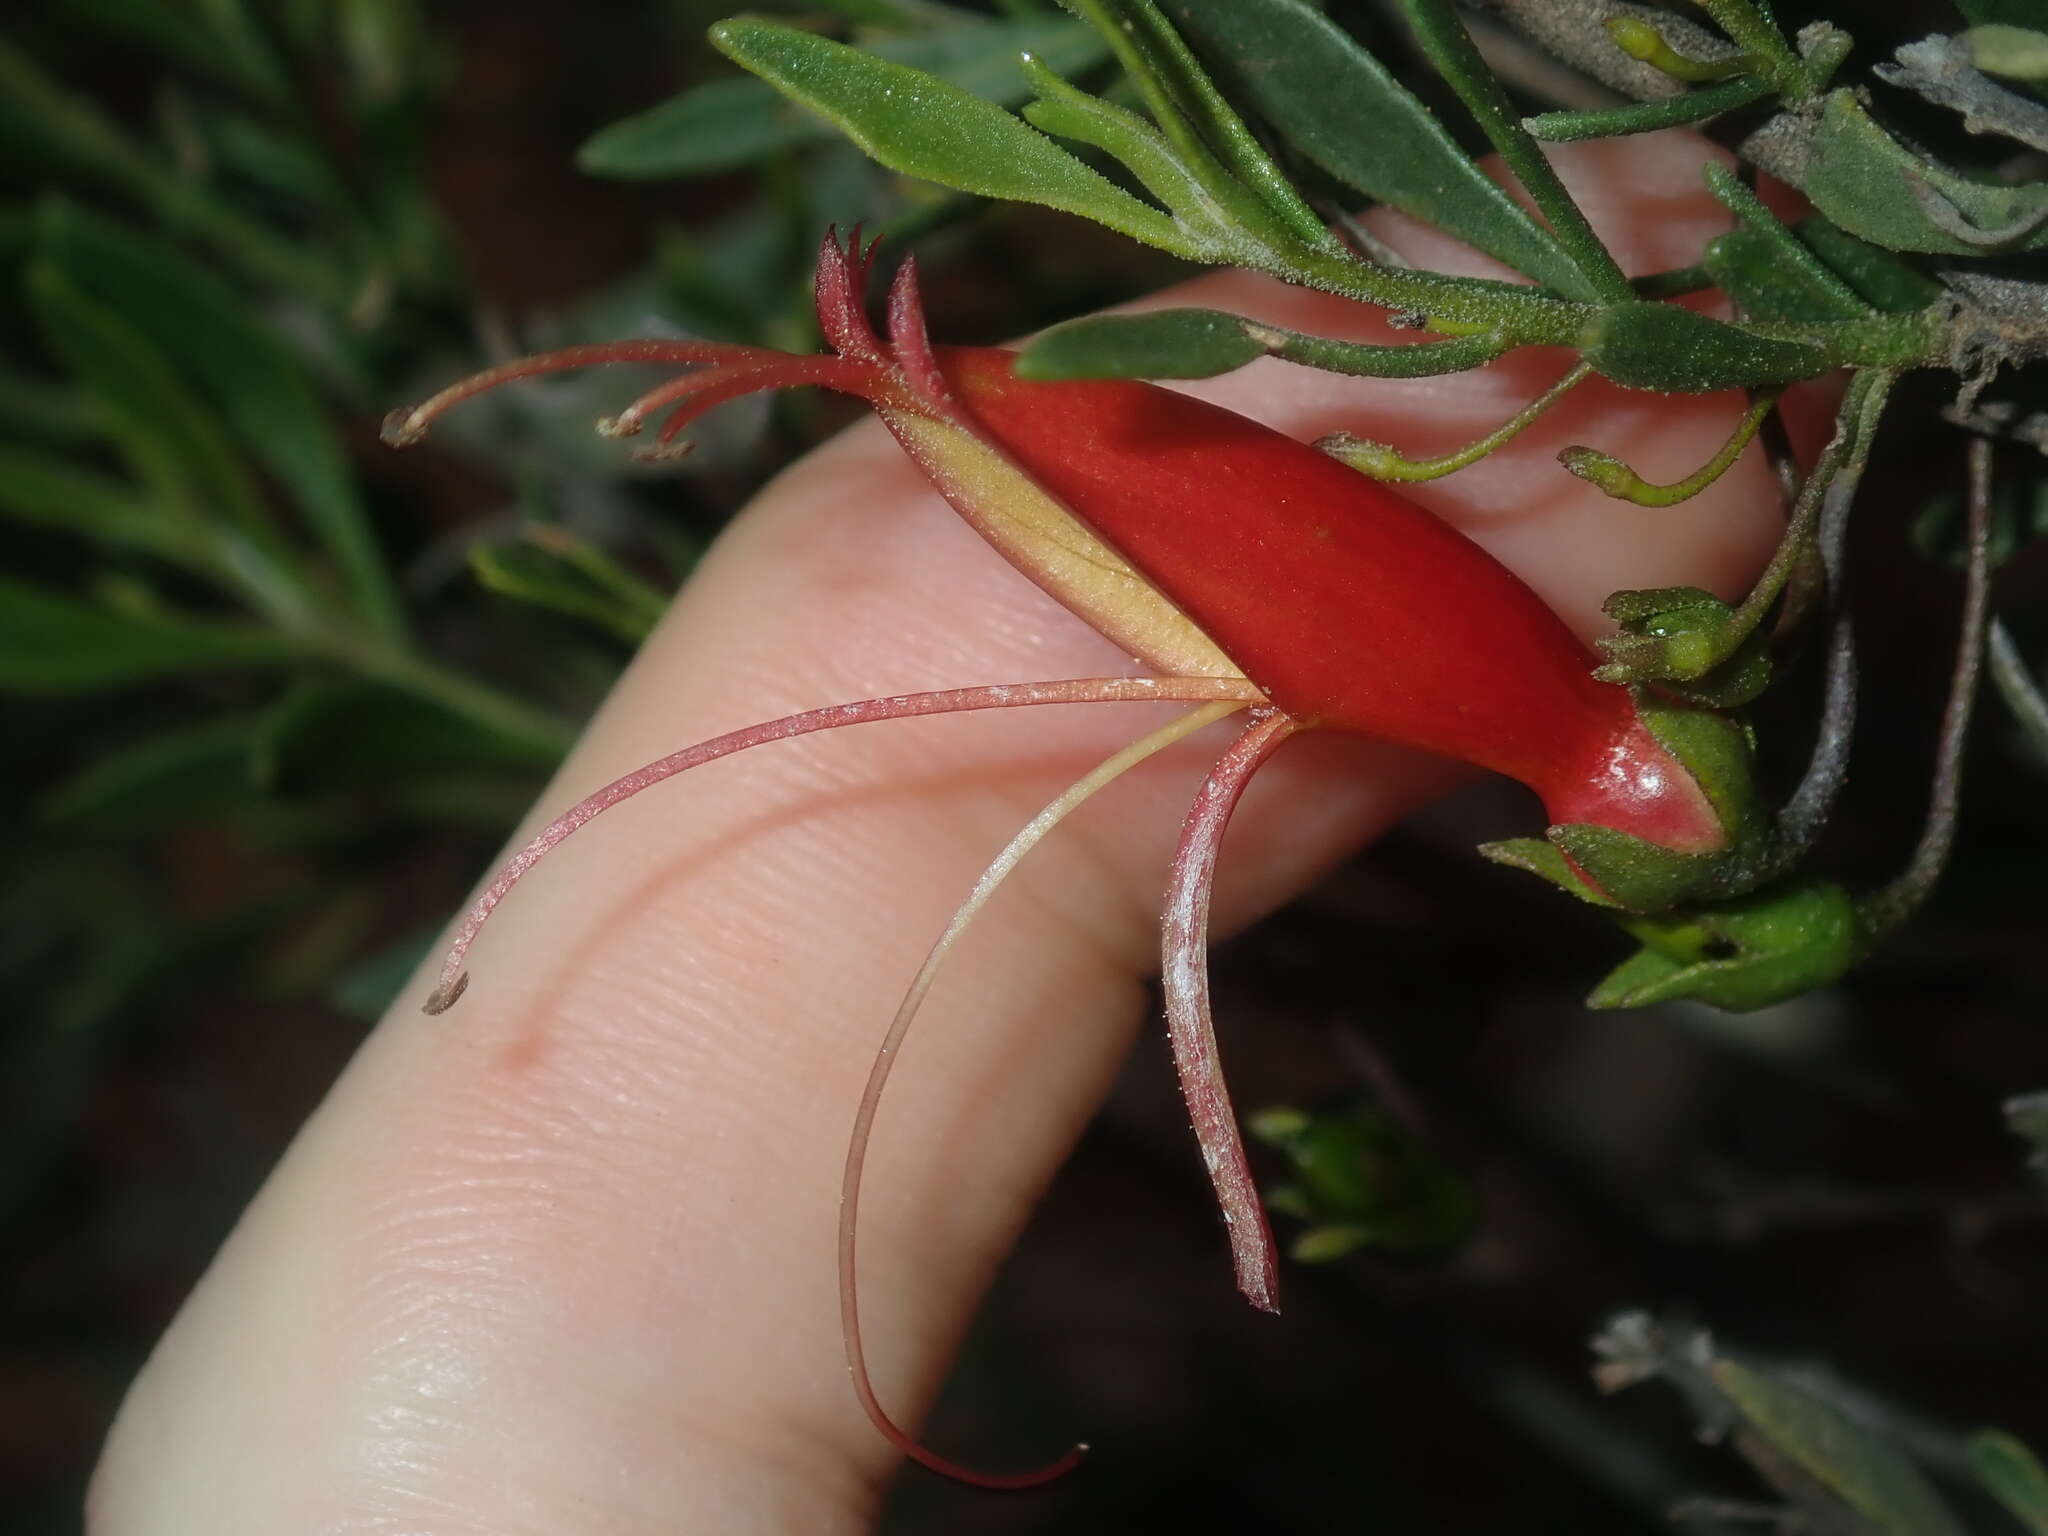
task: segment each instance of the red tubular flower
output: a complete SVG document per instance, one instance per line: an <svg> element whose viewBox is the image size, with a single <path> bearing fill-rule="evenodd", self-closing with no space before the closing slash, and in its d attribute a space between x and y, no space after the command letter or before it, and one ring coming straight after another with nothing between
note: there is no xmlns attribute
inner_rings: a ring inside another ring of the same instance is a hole
<svg viewBox="0 0 2048 1536"><path fill-rule="evenodd" d="M1209 720L1242 709L1252 721L1210 774L1187 817L1163 912L1163 983L1180 1079L1230 1232L1240 1287L1257 1306L1275 1307L1274 1251L1216 1060L1205 977L1208 906L1217 848L1243 786L1288 736L1308 729L1358 732L1451 756L1519 779L1541 796L1563 854L1545 870L1604 898L1643 859L1664 883L1705 880L1737 843L1725 795L1710 794L1626 689L1593 681L1594 657L1526 585L1479 547L1413 504L1311 448L1230 412L1142 382L1024 382L1004 350L934 348L927 338L910 261L891 288L887 341L868 325L860 301L873 252L826 239L816 280L820 321L835 354L810 358L706 342L624 342L540 355L471 378L386 423L390 442L412 442L449 405L514 378L607 362L670 362L688 370L635 402L601 429L630 436L659 415L656 455L713 406L758 390L812 383L867 399L926 475L999 553L1090 625L1148 665L1157 676L1006 685L860 702L765 723L682 751L625 777L566 812L521 850L479 898L458 933L428 1012L448 1008L465 987L464 955L493 907L540 856L592 817L654 783L719 756L797 734L910 715L1067 702L1177 700L1202 706L1106 763L1046 808L992 865L914 983L878 1056L849 1149L839 1251L848 1355L861 1405L890 1440L929 1466L974 1481L1017 1487L1057 1474L1074 1459L1013 1479L980 1478L923 1450L887 1417L867 1380L856 1305L855 1224L864 1147L888 1067L941 958L1007 869L1077 803L1132 764Z"/></svg>

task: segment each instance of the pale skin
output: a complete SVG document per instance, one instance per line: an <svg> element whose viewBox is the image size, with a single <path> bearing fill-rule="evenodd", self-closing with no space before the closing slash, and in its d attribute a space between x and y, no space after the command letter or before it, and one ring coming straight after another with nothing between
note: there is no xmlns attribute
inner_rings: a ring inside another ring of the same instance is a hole
<svg viewBox="0 0 2048 1536"><path fill-rule="evenodd" d="M869 1530L898 1459L860 1414L845 1377L833 1277L839 1160L874 1045L930 941L988 858L1060 788L1167 713L1120 703L877 724L775 744L648 793L577 834L505 903L470 957L474 982L456 1010L425 1019L419 976L307 1125L176 1321L123 1407L92 1489L92 1528L102 1536L271 1536L277 1532L631 1536ZM1146 1020L1164 868L1189 795L1232 728L1202 734L1132 773L1027 859L954 960L888 1091L865 1187L860 1268L869 1357L884 1403L914 1424L939 1384L981 1293ZM869 422L780 476L722 540L608 701L520 834L609 778L694 740L801 708L919 689L1130 673L1131 664L989 553ZM1558 447L1584 441L1671 480L1711 455L1741 409L1740 398L1667 399L1589 385L1508 453L1413 493L1510 563L1586 634L1610 589L1691 582L1733 596L1769 551L1781 506L1756 452L1694 502L1652 513L1611 501L1553 466ZM1253 786L1225 845L1215 907L1219 933L1268 911L1460 771L1369 744L1309 738L1289 745ZM1196 388L1304 439L1342 428L1433 454L1488 430L1564 368L1555 354L1438 381L1354 382L1268 362ZM1643 187L1696 187L1701 145L1668 133L1559 156L1628 271L1685 265L1727 220L1702 191L1641 206ZM1214 305L1309 329L1372 331L1347 307L1234 275L1205 278L1157 302ZM1385 225L1415 259L1446 268L1461 258L1438 239ZM1219 1229L1213 1283L1231 1284Z"/></svg>

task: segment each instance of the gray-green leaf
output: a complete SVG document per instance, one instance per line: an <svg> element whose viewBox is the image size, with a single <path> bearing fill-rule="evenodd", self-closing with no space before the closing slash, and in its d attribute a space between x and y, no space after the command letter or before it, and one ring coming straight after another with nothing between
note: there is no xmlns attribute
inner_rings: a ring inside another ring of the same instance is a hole
<svg viewBox="0 0 2048 1536"><path fill-rule="evenodd" d="M1195 260L1217 254L1194 242L1164 214L1122 190L1012 114L929 73L890 62L823 38L756 18L742 17L719 23L709 32L712 42L737 63L832 122L886 168L977 195L1044 206L1090 218L1131 237Z"/></svg>
<svg viewBox="0 0 2048 1536"><path fill-rule="evenodd" d="M1725 1358L1714 1361L1708 1373L1761 1435L1887 1536L1963 1536L1963 1531L1924 1476L1905 1454L1824 1399Z"/></svg>
<svg viewBox="0 0 2048 1536"><path fill-rule="evenodd" d="M1814 138L1812 157L1803 189L1820 212L1845 230L1892 250L1975 256L2048 247L2048 182L2013 186L1976 181L1916 155L1877 123L1848 90L1831 92Z"/></svg>
<svg viewBox="0 0 2048 1536"><path fill-rule="evenodd" d="M580 168L593 175L636 180L705 174L747 164L773 153L831 138L832 127L784 98L762 80L742 78L717 81L682 93L659 105L608 126L584 144L577 157ZM1018 55L1028 52L1062 75L1086 69L1103 59L1107 46L1092 30L1061 16L1001 23L965 25L872 43L868 51L875 57L926 72L980 98L1014 108L1031 94L1017 67Z"/></svg>
<svg viewBox="0 0 2048 1536"><path fill-rule="evenodd" d="M1564 294L1584 297L1585 285L1576 266L1551 234L1477 167L1442 124L1371 55L1315 9L1299 0L1163 0L1165 10L1208 50L1224 78L1310 162L1368 196L1402 210Z"/></svg>

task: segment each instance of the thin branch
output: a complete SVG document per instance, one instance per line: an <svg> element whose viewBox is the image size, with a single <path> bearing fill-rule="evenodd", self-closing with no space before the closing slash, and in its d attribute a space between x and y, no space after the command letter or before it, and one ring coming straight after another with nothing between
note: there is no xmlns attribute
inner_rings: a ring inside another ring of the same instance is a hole
<svg viewBox="0 0 2048 1536"><path fill-rule="evenodd" d="M1969 539L1961 635L1940 734L1928 818L1912 859L1901 876L1866 899L1862 910L1878 934L1903 921L1926 900L1941 874L1952 851L1959 800L1962 760L1985 651L1991 569L1992 485L1992 444L1976 437L1968 442L1969 488Z"/></svg>

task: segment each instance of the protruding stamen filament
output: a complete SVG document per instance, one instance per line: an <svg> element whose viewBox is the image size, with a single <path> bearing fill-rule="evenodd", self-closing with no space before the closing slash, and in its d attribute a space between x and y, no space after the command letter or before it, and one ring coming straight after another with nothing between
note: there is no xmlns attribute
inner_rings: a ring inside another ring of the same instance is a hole
<svg viewBox="0 0 2048 1536"><path fill-rule="evenodd" d="M984 871L933 946L902 1001L877 1052L856 1116L845 1163L839 1224L839 1277L844 1343L855 1392L872 1424L898 1450L935 1472L985 1488L1018 1489L1051 1481L1075 1466L1087 1447L1078 1445L1048 1466L1026 1474L992 1475L974 1472L928 1450L894 1422L877 1397L866 1364L858 1306L857 1231L862 1174L879 1104L905 1038L949 954L1010 872L1048 833L1090 797L1130 769L1205 726L1247 706L1228 700L1195 709L1115 753L1065 790L1020 830Z"/></svg>
<svg viewBox="0 0 2048 1536"><path fill-rule="evenodd" d="M700 743L646 765L600 789L552 821L508 861L468 911L448 951L437 985L423 1008L429 1015L443 1012L459 998L468 982L462 961L496 905L544 855L591 819L651 786L700 765L764 743L866 722L989 709L1064 703L1233 701L1247 705L1266 702L1256 686L1241 678L1158 678L1128 677L991 685L864 700L800 713L747 727Z"/></svg>
<svg viewBox="0 0 2048 1536"><path fill-rule="evenodd" d="M1277 1264L1269 1223L1248 1163L1216 1049L1210 1001L1207 944L1213 878L1222 837L1245 786L1270 755L1298 726L1284 715L1267 715L1245 731L1213 768L1189 809L1172 865L1162 922L1162 979L1170 1039L1187 1107L1229 1233L1239 1289L1256 1308L1277 1312Z"/></svg>
<svg viewBox="0 0 2048 1536"><path fill-rule="evenodd" d="M641 363L693 367L755 359L770 360L784 355L735 344L681 339L647 339L618 341L576 346L526 357L471 375L417 405L393 410L385 419L381 430L384 442L398 448L421 441L436 418L454 406L497 387L536 376L608 364Z"/></svg>

